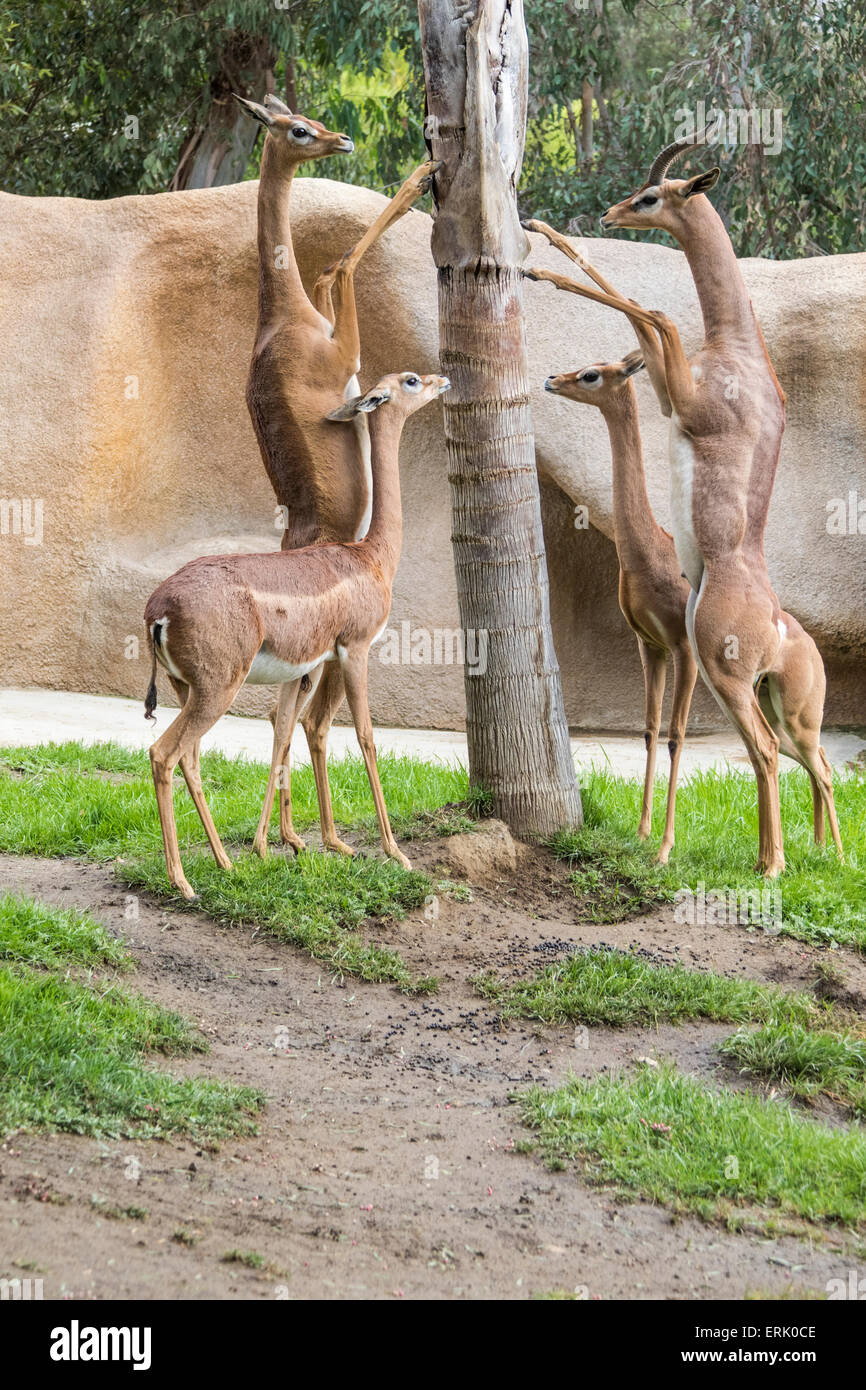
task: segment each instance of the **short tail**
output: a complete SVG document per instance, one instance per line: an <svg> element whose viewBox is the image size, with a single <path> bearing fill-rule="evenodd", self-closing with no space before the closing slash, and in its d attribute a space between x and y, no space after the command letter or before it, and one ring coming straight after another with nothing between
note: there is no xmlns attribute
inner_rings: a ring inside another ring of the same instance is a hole
<svg viewBox="0 0 866 1390"><path fill-rule="evenodd" d="M145 698L144 706L145 710L144 717L152 722L156 722L154 711L157 705L158 698L156 680L157 657L156 652L156 647L161 641L161 627L159 623L155 623L152 630L148 628L148 645L151 653L152 661L151 677Z"/></svg>

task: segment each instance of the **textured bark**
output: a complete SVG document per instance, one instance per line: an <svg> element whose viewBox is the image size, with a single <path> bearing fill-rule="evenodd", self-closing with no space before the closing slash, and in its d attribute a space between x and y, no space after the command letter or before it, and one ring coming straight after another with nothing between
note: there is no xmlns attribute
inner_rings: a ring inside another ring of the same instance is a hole
<svg viewBox="0 0 866 1390"><path fill-rule="evenodd" d="M527 46L521 0L484 0L472 8L455 0L419 0L428 102L428 139L434 157L443 161L434 189L437 210L431 245L439 274L440 356L453 389L443 398L452 501L452 535L461 619L468 641L487 642L485 671L465 676L470 778L492 793L495 811L519 833L544 834L581 823L581 812L550 625L548 581L529 400L521 267L529 246L517 214L516 186L522 160L526 114Z"/></svg>

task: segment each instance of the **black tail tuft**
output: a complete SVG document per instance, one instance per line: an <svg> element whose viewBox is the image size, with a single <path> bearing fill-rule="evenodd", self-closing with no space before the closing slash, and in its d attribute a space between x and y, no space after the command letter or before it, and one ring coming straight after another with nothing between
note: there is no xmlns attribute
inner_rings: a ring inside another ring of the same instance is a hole
<svg viewBox="0 0 866 1390"><path fill-rule="evenodd" d="M152 661L151 679L146 693L144 705L145 709L144 717L152 722L156 722L154 711L157 705L158 698L156 682L156 672L157 660L155 647L159 644L161 636L161 629L158 623L153 626L153 634L148 630L148 643L151 651Z"/></svg>

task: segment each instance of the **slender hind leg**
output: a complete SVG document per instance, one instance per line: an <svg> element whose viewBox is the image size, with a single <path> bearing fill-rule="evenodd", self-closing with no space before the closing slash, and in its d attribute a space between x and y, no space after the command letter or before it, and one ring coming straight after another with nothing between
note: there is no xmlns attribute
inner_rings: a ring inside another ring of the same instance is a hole
<svg viewBox="0 0 866 1390"><path fill-rule="evenodd" d="M411 867L409 861L399 848L392 832L378 773L372 723L369 710L367 691L367 667L369 647L347 652L341 659L347 697L355 729L364 758L377 815L383 849L388 856L395 859L407 870Z"/></svg>
<svg viewBox="0 0 866 1390"><path fill-rule="evenodd" d="M666 677L666 651L662 648L651 646L639 638L638 643L644 676L645 692L645 729L646 759L642 811L637 833L640 839L647 839L651 831L656 755Z"/></svg>
<svg viewBox="0 0 866 1390"><path fill-rule="evenodd" d="M190 795L201 820L213 854L218 866L227 871L233 870L233 862L225 851L220 839L209 808L205 800L200 772L200 739L196 738L189 752L179 759L179 764ZM185 705L189 694L189 685L170 675L169 679L182 709Z"/></svg>
<svg viewBox="0 0 866 1390"><path fill-rule="evenodd" d="M826 680L822 659L812 638L791 615L783 614L787 634L773 670L767 677L768 696L786 739L793 746L795 758L808 770L812 782L814 839L816 843L823 844L825 837L825 812L837 853L844 858L833 796L832 770L819 740L826 688Z"/></svg>
<svg viewBox="0 0 866 1390"><path fill-rule="evenodd" d="M679 764L685 737L691 701L697 676L697 667L690 649L687 645L674 651L674 692L668 738L670 766L665 828L657 858L659 863L667 863L675 838L675 814Z"/></svg>
<svg viewBox="0 0 866 1390"><path fill-rule="evenodd" d="M756 777L758 797L759 835L759 858L755 868L771 879L784 871L785 865L779 798L778 771L779 739L763 714L752 686L744 681L736 681L726 672L710 667L712 685L742 737Z"/></svg>
<svg viewBox="0 0 866 1390"><path fill-rule="evenodd" d="M180 857L172 794L172 774L177 763L189 756L197 746L202 736L229 709L240 683L222 691L205 695L192 688L181 711L170 727L150 748L150 755L169 881L190 901L196 896L184 873ZM202 792L201 803L205 807L213 834L211 846L219 864L218 848L229 867L231 862L225 853L206 807ZM210 840L211 835L197 798L192 795Z"/></svg>
<svg viewBox="0 0 866 1390"><path fill-rule="evenodd" d="M294 831L291 819L290 767L289 762L291 740L294 730L301 691L301 678L280 686L276 707L271 716L274 730L270 771L262 811L253 843L253 850L264 859L268 854L268 832L278 781L280 792L281 822L281 838L298 853L305 848L305 843ZM283 835L283 797L285 793L287 812L287 830Z"/></svg>
<svg viewBox="0 0 866 1390"><path fill-rule="evenodd" d="M352 856L356 852L337 836L334 820L327 768L327 741L328 733L345 692L342 668L338 662L329 662L313 699L302 717L302 721L310 751L318 798L323 846L327 850Z"/></svg>

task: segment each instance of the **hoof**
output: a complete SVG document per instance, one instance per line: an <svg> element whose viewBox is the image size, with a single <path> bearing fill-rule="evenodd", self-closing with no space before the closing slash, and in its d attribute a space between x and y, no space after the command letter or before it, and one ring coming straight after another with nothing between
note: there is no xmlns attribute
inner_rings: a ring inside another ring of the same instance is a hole
<svg viewBox="0 0 866 1390"><path fill-rule="evenodd" d="M781 861L772 862L765 866L761 860L755 865L755 873L762 874L765 879L774 879L784 872L785 868L785 862L783 858Z"/></svg>
<svg viewBox="0 0 866 1390"><path fill-rule="evenodd" d="M655 862L664 865L668 863L671 850L674 846L666 846L662 845L655 857Z"/></svg>
<svg viewBox="0 0 866 1390"><path fill-rule="evenodd" d="M322 845L327 852L328 851L345 855L349 857L356 857L356 851L350 846L346 844L337 838Z"/></svg>
<svg viewBox="0 0 866 1390"><path fill-rule="evenodd" d="M407 857L396 847L389 851L389 857L396 861L406 870L411 870L411 864Z"/></svg>
<svg viewBox="0 0 866 1390"><path fill-rule="evenodd" d="M299 836L293 834L291 835L281 835L281 842L291 848L296 855L306 850L306 842Z"/></svg>

